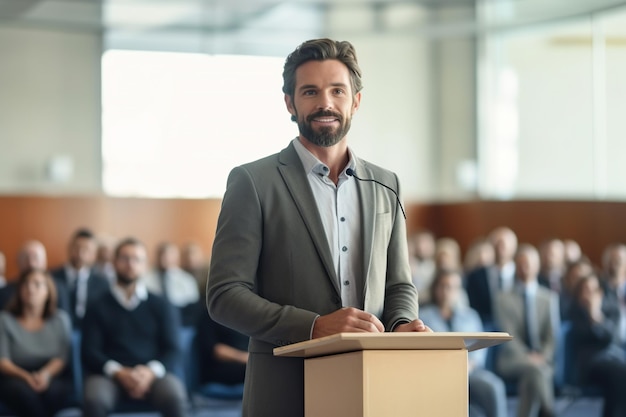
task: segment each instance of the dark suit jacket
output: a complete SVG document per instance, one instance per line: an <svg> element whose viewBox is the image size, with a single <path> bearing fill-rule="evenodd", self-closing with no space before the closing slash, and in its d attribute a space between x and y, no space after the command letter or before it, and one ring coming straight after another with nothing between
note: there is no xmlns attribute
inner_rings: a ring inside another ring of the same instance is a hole
<svg viewBox="0 0 626 417"><path fill-rule="evenodd" d="M215 237L207 291L207 303L210 314L217 321L251 337L244 398L244 416L265 417L287 416L298 417L304 414L303 359L274 357L272 351L276 347L310 339L313 323L317 316L328 314L342 307L341 294L325 232L308 180L294 146L290 145L280 153L234 169L229 177ZM387 330L400 320L417 319L417 294L411 280L408 256L405 222L394 194L385 188L370 182L357 182L361 205L364 272L362 293L364 309L380 318ZM399 184L395 174L358 159L355 171L364 178L374 178L397 190Z"/></svg>
<svg viewBox="0 0 626 417"><path fill-rule="evenodd" d="M58 296L58 307L66 311L71 318L72 322L74 328L80 328L82 324L82 318L77 316L75 308L76 293L76 287L70 288L65 268L66 267L62 266L49 271L56 285ZM110 285L106 277L97 274L91 269L87 284L87 291L86 310L95 301L104 294L109 293Z"/></svg>
<svg viewBox="0 0 626 417"><path fill-rule="evenodd" d="M487 266L485 267L480 267L469 272L465 281L466 290L470 306L478 312L486 330L490 330L494 327L493 309L493 305L495 301L495 295L493 294L492 283L497 281L497 268L494 266Z"/></svg>

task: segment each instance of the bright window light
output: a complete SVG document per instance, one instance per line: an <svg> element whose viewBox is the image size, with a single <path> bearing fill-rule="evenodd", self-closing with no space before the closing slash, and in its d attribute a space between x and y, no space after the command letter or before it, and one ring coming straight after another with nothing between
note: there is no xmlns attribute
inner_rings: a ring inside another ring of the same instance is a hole
<svg viewBox="0 0 626 417"><path fill-rule="evenodd" d="M279 151L297 134L297 129L286 109L281 89L284 58L243 56L211 56L200 54L109 50L103 55L102 64L103 183L105 194L116 196L134 196L172 198L196 198L221 197L225 190L227 175L233 167Z"/></svg>

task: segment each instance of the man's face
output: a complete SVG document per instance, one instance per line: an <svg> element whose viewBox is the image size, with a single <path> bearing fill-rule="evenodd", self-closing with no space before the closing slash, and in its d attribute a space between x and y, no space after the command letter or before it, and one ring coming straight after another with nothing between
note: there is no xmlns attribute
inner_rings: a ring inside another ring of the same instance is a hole
<svg viewBox="0 0 626 417"><path fill-rule="evenodd" d="M522 282L527 283L536 280L540 265L539 257L538 253L531 251L523 251L518 254L515 259L516 269L516 275Z"/></svg>
<svg viewBox="0 0 626 417"><path fill-rule="evenodd" d="M72 241L69 247L69 253L70 263L76 268L88 267L94 263L96 254L96 244L93 239L86 237L78 237Z"/></svg>
<svg viewBox="0 0 626 417"><path fill-rule="evenodd" d="M147 257L145 248L140 245L130 245L130 244L122 247L114 261L114 265L119 283L128 285L134 283L145 273Z"/></svg>
<svg viewBox="0 0 626 417"><path fill-rule="evenodd" d="M357 111L360 101L361 94L352 95L349 70L344 64L337 60L325 60L323 61L309 61L299 66L296 71L294 97L285 95L285 102L290 113L295 116L299 127L300 135L313 144L318 146L327 147L333 146L344 138L350 129L352 115Z"/></svg>
<svg viewBox="0 0 626 417"><path fill-rule="evenodd" d="M45 270L47 267L47 260L46 251L42 244L38 242L28 242L22 249L18 258L18 265L20 272L33 269Z"/></svg>

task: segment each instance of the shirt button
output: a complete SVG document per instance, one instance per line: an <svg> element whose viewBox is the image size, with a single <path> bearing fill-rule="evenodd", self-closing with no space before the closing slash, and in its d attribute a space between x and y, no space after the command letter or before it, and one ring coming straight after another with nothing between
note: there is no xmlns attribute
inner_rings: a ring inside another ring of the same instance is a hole
<svg viewBox="0 0 626 417"><path fill-rule="evenodd" d="M350 284L351 283L347 280L346 280L343 282L344 286L349 286Z"/></svg>
<svg viewBox="0 0 626 417"><path fill-rule="evenodd" d="M347 252L348 248L345 246L343 246L342 249L343 252Z"/></svg>
<svg viewBox="0 0 626 417"><path fill-rule="evenodd" d="M327 166L323 166L323 171L328 172L329 170L329 169Z"/></svg>
<svg viewBox="0 0 626 417"><path fill-rule="evenodd" d="M340 220L342 222L344 222L346 220L345 217L341 217Z"/></svg>

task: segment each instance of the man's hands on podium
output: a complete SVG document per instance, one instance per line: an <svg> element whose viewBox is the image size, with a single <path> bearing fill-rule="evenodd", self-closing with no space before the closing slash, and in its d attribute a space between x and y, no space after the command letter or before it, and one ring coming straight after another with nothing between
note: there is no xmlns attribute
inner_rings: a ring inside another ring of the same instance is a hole
<svg viewBox="0 0 626 417"><path fill-rule="evenodd" d="M374 315L356 308L350 307L344 307L332 313L318 317L314 324L312 335L314 339L339 333L348 332L372 332L376 333L385 331L384 326L380 320Z"/></svg>
<svg viewBox="0 0 626 417"><path fill-rule="evenodd" d="M356 308L350 307L344 307L332 313L318 317L314 324L312 338L318 338L344 332L371 332L376 333L385 331L384 326L380 320L374 315ZM408 323L399 324L395 327L394 332L431 332L433 331L420 320L417 319Z"/></svg>
<svg viewBox="0 0 626 417"><path fill-rule="evenodd" d="M431 328L425 325L419 318L410 322L397 325L393 331L396 332L434 332Z"/></svg>

